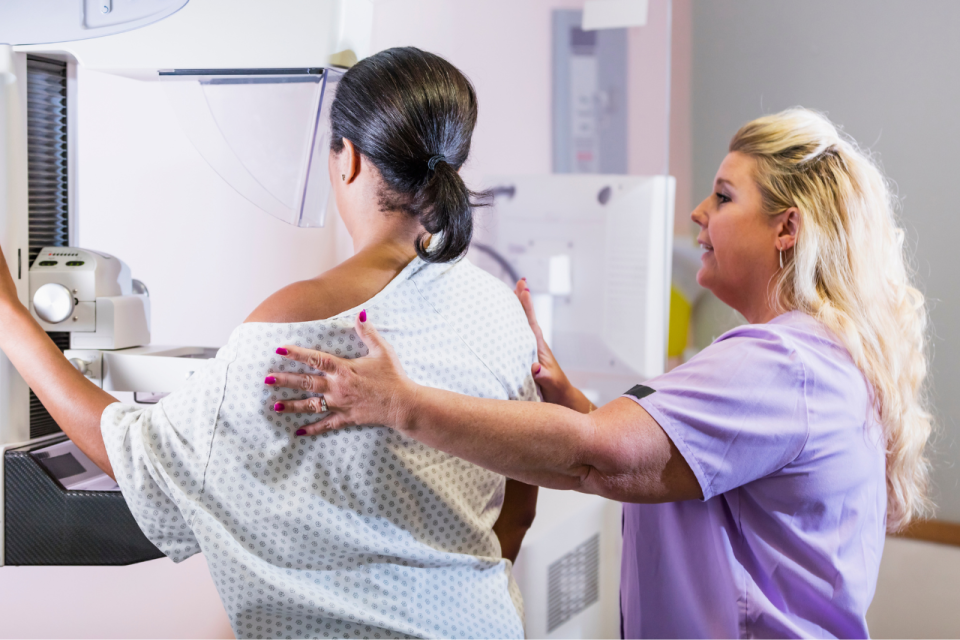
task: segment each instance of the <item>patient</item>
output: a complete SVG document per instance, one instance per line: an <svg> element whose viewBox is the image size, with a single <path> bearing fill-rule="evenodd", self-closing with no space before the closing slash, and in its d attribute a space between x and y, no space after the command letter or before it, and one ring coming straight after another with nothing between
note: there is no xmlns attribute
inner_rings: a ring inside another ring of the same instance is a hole
<svg viewBox="0 0 960 640"><path fill-rule="evenodd" d="M523 637L522 601L506 558L514 558L532 517L537 491L377 426L348 429L313 439L296 434L316 416L282 413L284 402L309 396L272 386L271 372L290 371L291 363L273 352L278 344L293 344L353 358L367 353L352 327L358 315L370 318L399 354L406 372L420 383L482 397L536 401L530 366L536 361L536 344L518 300L506 286L462 259L472 234L472 197L458 172L468 155L478 107L470 81L444 59L413 48L390 49L358 63L343 75L331 110L332 141L328 165L338 208L354 242L355 256L312 280L292 284L270 297L235 329L225 347L182 388L150 408L124 405L63 369L19 312L4 305L2 345L68 434L105 470L112 470L144 534L176 562L202 550L237 635L247 637ZM4 268L1 297L9 301L10 276ZM88 425L95 415L102 428L102 442ZM36 343L29 357L19 355L23 341ZM296 258L280 252L276 263Z"/></svg>

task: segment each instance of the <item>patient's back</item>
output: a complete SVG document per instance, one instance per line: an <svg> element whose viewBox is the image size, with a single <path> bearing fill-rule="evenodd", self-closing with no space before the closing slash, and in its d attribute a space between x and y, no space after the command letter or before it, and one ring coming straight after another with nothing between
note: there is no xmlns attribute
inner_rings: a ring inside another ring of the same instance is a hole
<svg viewBox="0 0 960 640"><path fill-rule="evenodd" d="M236 632L244 636L394 637L399 634L451 637L522 637L522 603L492 528L503 501L505 478L413 441L385 427L354 427L313 437L295 437L295 429L315 421L318 416L275 413L272 405L304 394L262 384L270 372L308 369L274 354L278 345L293 344L347 357L367 354L353 327L359 307L329 319L294 323L247 323L237 328L216 359L195 375L196 380L149 411L113 404L104 415L105 435L117 475L134 515L152 541L177 561L203 550ZM529 370L536 357L536 344L518 301L505 285L465 261L433 265L417 258L363 307L381 335L393 345L407 374L419 383L480 397L531 400L538 398Z"/></svg>

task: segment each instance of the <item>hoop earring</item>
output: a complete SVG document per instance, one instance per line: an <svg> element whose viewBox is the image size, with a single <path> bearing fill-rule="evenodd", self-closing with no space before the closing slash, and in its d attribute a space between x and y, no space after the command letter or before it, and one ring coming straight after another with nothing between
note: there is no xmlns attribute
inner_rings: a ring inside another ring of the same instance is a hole
<svg viewBox="0 0 960 640"><path fill-rule="evenodd" d="M780 269L784 269L783 254L782 250L780 250L779 252L778 250L779 256Z"/></svg>

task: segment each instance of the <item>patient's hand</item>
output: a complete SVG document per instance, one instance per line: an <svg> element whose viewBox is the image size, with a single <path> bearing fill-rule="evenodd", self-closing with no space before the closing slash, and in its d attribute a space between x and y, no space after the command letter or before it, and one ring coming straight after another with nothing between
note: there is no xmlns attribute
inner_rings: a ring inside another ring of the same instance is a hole
<svg viewBox="0 0 960 640"><path fill-rule="evenodd" d="M550 348L545 341L534 312L532 297L523 278L516 285L515 292L521 303L531 328L537 340L538 362L532 365L533 377L539 388L544 401L564 406L582 413L588 413L596 408L582 393L572 385L559 365Z"/></svg>

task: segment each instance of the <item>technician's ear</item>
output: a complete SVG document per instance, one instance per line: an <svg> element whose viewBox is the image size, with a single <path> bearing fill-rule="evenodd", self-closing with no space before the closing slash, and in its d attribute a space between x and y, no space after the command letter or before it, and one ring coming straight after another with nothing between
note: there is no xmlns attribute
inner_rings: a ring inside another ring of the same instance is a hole
<svg viewBox="0 0 960 640"><path fill-rule="evenodd" d="M778 227L779 225L776 250L785 251L794 247L796 243L801 224L801 220L799 210L795 207L791 207L778 216L779 220Z"/></svg>
<svg viewBox="0 0 960 640"><path fill-rule="evenodd" d="M341 180L348 184L353 182L358 176L361 168L360 154L350 140L342 138L344 147L340 155L340 168Z"/></svg>

